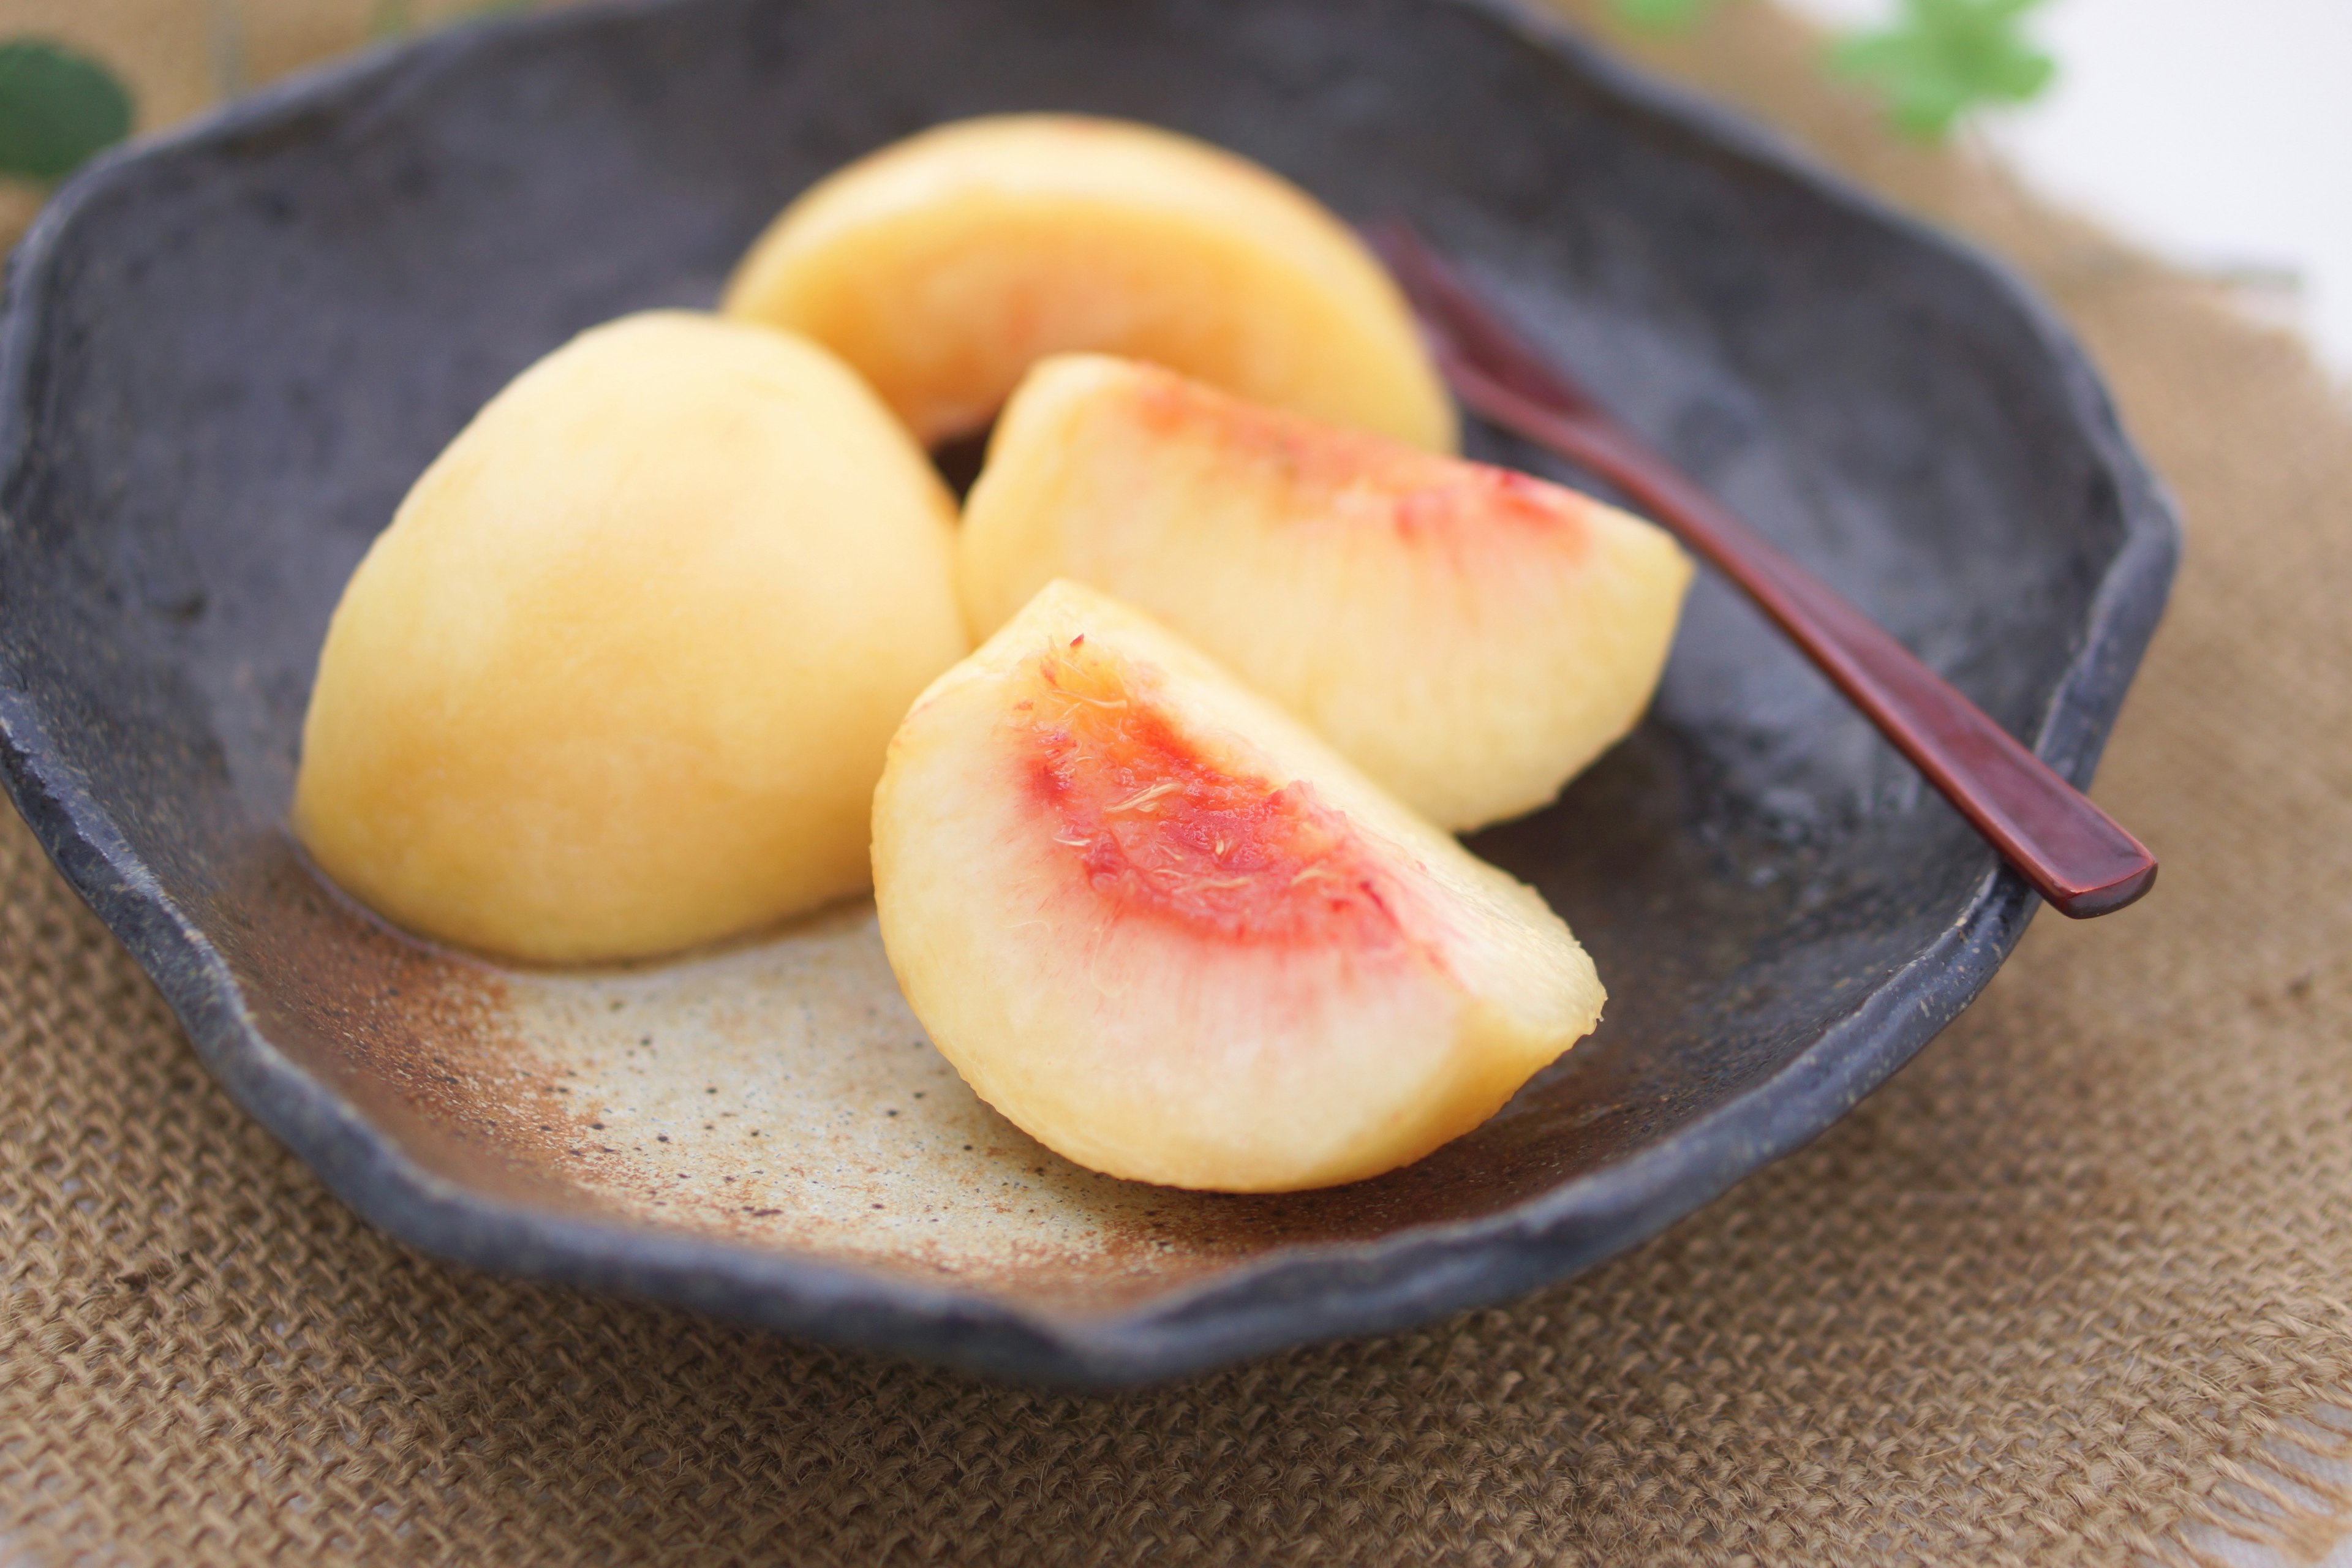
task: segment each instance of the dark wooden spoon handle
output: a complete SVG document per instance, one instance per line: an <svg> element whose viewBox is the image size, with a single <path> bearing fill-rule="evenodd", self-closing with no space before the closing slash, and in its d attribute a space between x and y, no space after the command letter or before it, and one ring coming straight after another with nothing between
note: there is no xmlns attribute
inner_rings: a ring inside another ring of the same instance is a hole
<svg viewBox="0 0 2352 1568"><path fill-rule="evenodd" d="M2142 844L1876 624L1732 513L1512 332L1414 232L1393 224L1374 236L1421 316L1449 384L1473 411L1611 481L1742 589L2055 909L2076 919L2111 912L2142 897L2155 882L2158 863Z"/></svg>

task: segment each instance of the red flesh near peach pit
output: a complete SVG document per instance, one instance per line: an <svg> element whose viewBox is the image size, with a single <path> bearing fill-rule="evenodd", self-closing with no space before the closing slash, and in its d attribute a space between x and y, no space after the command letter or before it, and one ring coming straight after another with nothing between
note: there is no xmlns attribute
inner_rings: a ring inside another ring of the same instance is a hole
<svg viewBox="0 0 2352 1568"><path fill-rule="evenodd" d="M1341 814L1320 804L1303 781L1277 786L1266 779L1221 771L1182 733L1120 661L1083 648L1084 637L1034 662L1034 694L1015 706L1014 729L1028 790L1053 826L1053 842L1071 852L1093 893L1120 913L1166 921L1199 937L1258 948L1335 947L1363 956L1402 952L1412 945L1401 917L1401 891Z"/></svg>
<svg viewBox="0 0 2352 1568"><path fill-rule="evenodd" d="M1550 534L1547 546L1578 558L1591 547L1586 500L1564 488L1514 470L1441 458L1375 434L1332 426L1212 393L1171 374L1145 379L1138 394L1139 427L1160 438L1188 443L1187 448L1240 452L1277 474L1290 489L1298 515L1333 515L1361 522L1385 520L1402 538L1423 540L1456 556L1506 529L1517 528Z"/></svg>

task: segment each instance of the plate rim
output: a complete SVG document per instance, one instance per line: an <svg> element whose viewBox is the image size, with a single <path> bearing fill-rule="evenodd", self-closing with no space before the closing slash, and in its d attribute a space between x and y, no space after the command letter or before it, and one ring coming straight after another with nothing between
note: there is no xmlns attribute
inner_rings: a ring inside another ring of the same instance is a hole
<svg viewBox="0 0 2352 1568"><path fill-rule="evenodd" d="M1755 1171L1806 1144L1899 1068L1978 994L2018 941L2040 901L2013 872L1993 868L1942 934L1774 1073L1638 1152L1484 1217L1412 1226L1372 1241L1290 1245L1127 1310L1066 1315L768 1248L616 1222L579 1219L476 1192L424 1168L340 1094L278 1051L259 1028L224 959L164 892L92 794L54 759L47 722L18 679L0 678L0 780L53 863L155 984L215 1079L342 1202L392 1236L438 1258L477 1268L683 1307L781 1331L1036 1384L1101 1389L1160 1381L1307 1342L1390 1331L1559 1280L1643 1242ZM2048 305L2002 262L1864 190L1774 132L1696 92L1615 58L1529 0L1417 0L1479 16L1516 35L1599 93L1977 272L2031 331L2063 385L2077 429L2116 486L2125 535L2094 596L2076 650L2035 724L2032 749L2074 784L2086 785L2165 605L2180 552L2174 504L2126 432L2086 354ZM55 194L11 258L0 318L0 493L21 469L31 432L26 402L42 310L64 235L126 175L148 161L285 126L307 114L341 111L521 36L551 36L704 0L623 0L461 26L309 70L184 126L105 153ZM14 677L18 645L0 628L0 674Z"/></svg>

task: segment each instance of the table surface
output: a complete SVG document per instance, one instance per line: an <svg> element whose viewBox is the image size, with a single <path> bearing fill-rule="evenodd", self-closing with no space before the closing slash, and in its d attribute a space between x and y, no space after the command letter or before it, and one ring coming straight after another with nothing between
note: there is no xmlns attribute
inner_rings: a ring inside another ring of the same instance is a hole
<svg viewBox="0 0 2352 1568"><path fill-rule="evenodd" d="M2032 106L1984 115L1976 133L2041 191L2088 214L2178 265L2240 281L2248 306L2300 329L2337 377L2352 387L2352 96L2341 85L2352 60L2352 0L2052 0L2032 33L2061 63L2051 92ZM1837 27L1874 25L1893 11L1892 0L1787 0L1792 8ZM2265 1568L2289 1561L2279 1552L2215 1532L2199 1544L2231 1568ZM2352 1538L2347 1538L2313 1568L2352 1568ZM2352 1480L2352 1466L2322 1468L2336 1481Z"/></svg>

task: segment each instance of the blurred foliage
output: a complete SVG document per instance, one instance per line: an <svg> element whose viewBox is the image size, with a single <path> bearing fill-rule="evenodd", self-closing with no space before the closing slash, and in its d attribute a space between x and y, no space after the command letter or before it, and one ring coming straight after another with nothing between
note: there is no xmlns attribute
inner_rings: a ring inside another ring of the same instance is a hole
<svg viewBox="0 0 2352 1568"><path fill-rule="evenodd" d="M1885 26L1847 34L1836 40L1829 56L1834 68L1866 83L1885 99L1894 123L1907 133L1932 140L1946 136L1966 113L1983 105L2028 101L2042 92L2055 77L2055 63L2023 34L2024 21L2044 0L1895 0L1895 15ZM1617 16L1637 26L1664 29L1692 26L1723 0L1610 0Z"/></svg>
<svg viewBox="0 0 2352 1568"><path fill-rule="evenodd" d="M1687 26L1721 0L1612 0L1613 10L1621 18L1638 26L1661 30Z"/></svg>
<svg viewBox="0 0 2352 1568"><path fill-rule="evenodd" d="M58 180L101 150L127 137L134 121L130 90L101 63L58 45L37 38L20 37L0 43L0 174L42 182Z"/></svg>
<svg viewBox="0 0 2352 1568"><path fill-rule="evenodd" d="M416 16L413 0L378 0L370 16L369 31L370 37L378 40L400 37L413 31L416 25Z"/></svg>
<svg viewBox="0 0 2352 1568"><path fill-rule="evenodd" d="M1979 105L2030 100L2045 89L2055 75L2055 62L2022 34L2022 22L2043 0L1903 0L1901 18L1889 28L1850 36L1836 46L1831 57L1839 68L1870 83L1887 98L1894 121L1904 132L1931 139L1945 136L1962 115Z"/></svg>
<svg viewBox="0 0 2352 1568"><path fill-rule="evenodd" d="M1932 139L1946 135L1964 114L1984 104L2026 102L2045 89L2056 73L2053 60L2023 34L2023 22L2044 0L1896 0L1897 15L1887 26L1843 37L1830 53L1832 65L1885 95L1894 121L1906 132ZM130 133L134 120L131 94L102 63L50 41L23 37L0 43L0 174L52 182ZM1666 30L1694 25L1722 0L1611 0L1617 16L1634 26ZM378 39L405 36L422 26L416 0L376 0L369 32ZM528 9L532 0L481 0L444 21L476 19Z"/></svg>
<svg viewBox="0 0 2352 1568"><path fill-rule="evenodd" d="M404 36L427 24L420 19L415 0L377 0L370 20L370 37L378 41ZM442 23L486 19L503 15L519 13L530 8L535 0L480 0L438 20Z"/></svg>
<svg viewBox="0 0 2352 1568"><path fill-rule="evenodd" d="M135 122L131 92L102 62L45 38L21 37L0 41L0 174L45 184L60 179L99 152L128 137ZM242 89L234 0L215 12L215 72L226 92ZM427 24L415 0L376 0L369 31L378 39L406 35ZM529 8L532 0L478 0L435 21L471 21Z"/></svg>

